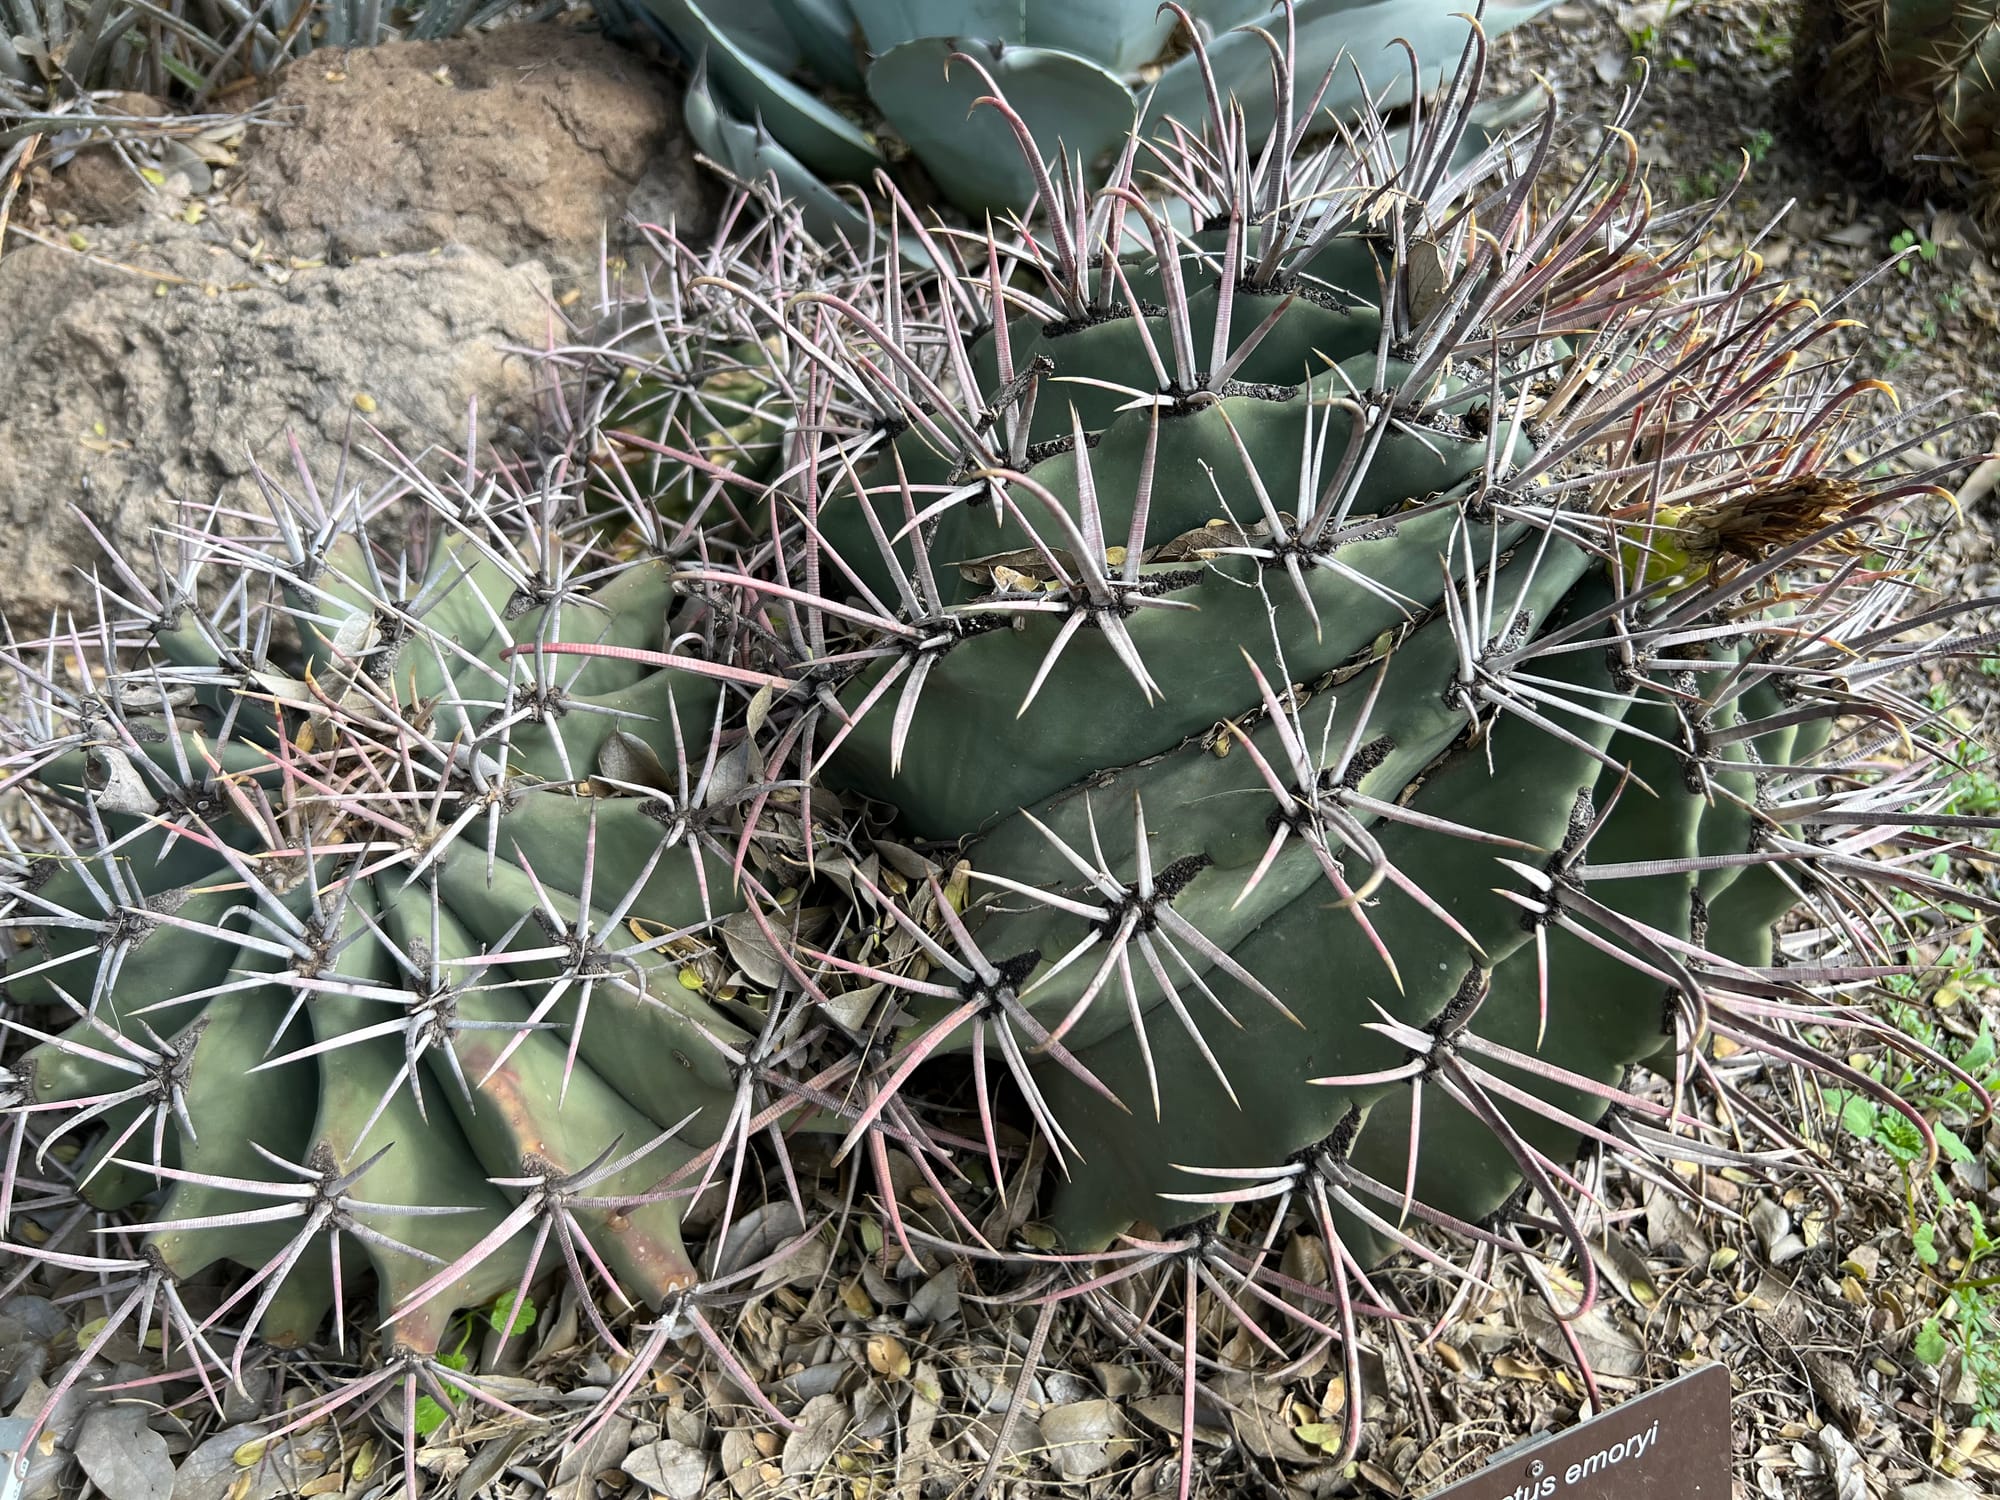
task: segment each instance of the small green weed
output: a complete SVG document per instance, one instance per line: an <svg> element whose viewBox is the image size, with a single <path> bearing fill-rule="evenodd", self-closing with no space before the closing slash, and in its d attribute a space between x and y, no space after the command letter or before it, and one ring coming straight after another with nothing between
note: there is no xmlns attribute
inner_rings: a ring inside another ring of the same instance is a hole
<svg viewBox="0 0 2000 1500"><path fill-rule="evenodd" d="M1891 252L1906 257L1899 263L1899 269L1905 276L1914 276L1919 264L1932 264L1938 259L1939 247L1936 242L1907 228L1894 236L1890 243ZM1908 254L1912 249L1916 252L1914 256Z"/></svg>
<svg viewBox="0 0 2000 1500"><path fill-rule="evenodd" d="M1920 1362L1936 1366L1956 1347L1976 1387L1975 1421L2000 1429L2000 1294L2000 1275L1980 1274L1992 1261L2000 1245L1977 1204L1954 1193L1942 1172L1920 1173L1925 1151L1922 1134L1904 1115L1858 1092L1828 1091L1828 1099L1845 1131L1880 1146L1902 1173L1911 1254L1940 1298L1918 1327L1911 1351ZM1904 1068L1895 1089L1929 1118L1943 1164L1973 1163L1978 1155L1965 1139L1974 1119L1972 1090L1945 1075L1919 1076ZM1975 1044L1957 1059L1959 1065L1989 1088L2000 1087L1993 1037L1983 1027ZM1919 1012L1906 1007L1897 1020L1913 1035L1923 1040L1933 1030Z"/></svg>
<svg viewBox="0 0 2000 1500"><path fill-rule="evenodd" d="M1891 941L1909 945L1910 962L1922 970L1888 979L1880 1013L1895 1029L1939 1055L1952 1056L1962 1077L1903 1054L1885 1053L1866 1068L1873 1079L1923 1116L1936 1140L1940 1170L1926 1172L1924 1135L1906 1115L1864 1092L1828 1089L1826 1101L1845 1132L1880 1147L1900 1172L1911 1258L1936 1298L1918 1324L1911 1352L1922 1364L1937 1365L1955 1350L1976 1391L1975 1422L2000 1429L2000 1236L1976 1203L1952 1190L1953 1168L1979 1164L1985 1123L1973 1083L2000 1096L2000 1056L1990 1019L1983 1018L1969 1046L1947 1034L1936 1018L1960 1004L1973 1002L1994 971L1984 928L1977 912L1956 902L1922 905L1912 897L1897 900L1900 923ZM2000 782L1990 750L1962 741L1953 749L1957 772L1946 813L1988 818L2000 811ZM1932 874L1947 874L1953 854L1936 854ZM1969 835L1939 828L1938 835L1962 840ZM1986 1168L2000 1172L2000 1162L1988 1156Z"/></svg>
<svg viewBox="0 0 2000 1500"><path fill-rule="evenodd" d="M1670 0L1657 26L1649 22L1628 29L1626 34L1632 51L1635 55L1650 56L1660 44L1664 29L1671 23L1680 0ZM1683 71L1692 71L1696 65L1692 59L1680 54L1674 54L1666 59L1668 67Z"/></svg>
<svg viewBox="0 0 2000 1500"><path fill-rule="evenodd" d="M539 1315L532 1298L522 1299L516 1311L516 1294L510 1291L499 1298L479 1316L464 1314L454 1321L459 1330L456 1345L437 1356L437 1363L453 1371L466 1372L472 1368L473 1356L470 1346L475 1334L488 1330L510 1337L519 1336L535 1326ZM417 1437L427 1438L450 1421L451 1409L430 1396L424 1396L417 1402L413 1416ZM452 1394L450 1386L444 1386L448 1396Z"/></svg>
<svg viewBox="0 0 2000 1500"><path fill-rule="evenodd" d="M1736 180L1743 166L1742 157L1746 157L1753 166L1766 160L1776 141L1775 133L1768 129L1758 128L1746 132L1740 156L1732 152L1720 152L1706 165L1691 175L1676 177L1674 184L1677 195L1683 199L1705 199L1715 197Z"/></svg>
<svg viewBox="0 0 2000 1500"><path fill-rule="evenodd" d="M1869 359L1877 375L1888 378L1909 363L1915 356L1915 350L1906 343L1890 340L1877 334L1870 342Z"/></svg>

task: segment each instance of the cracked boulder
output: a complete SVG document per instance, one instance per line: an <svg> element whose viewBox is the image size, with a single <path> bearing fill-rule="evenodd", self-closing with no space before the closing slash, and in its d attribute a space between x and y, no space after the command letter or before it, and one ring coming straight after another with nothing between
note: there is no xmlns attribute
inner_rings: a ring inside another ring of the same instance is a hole
<svg viewBox="0 0 2000 1500"><path fill-rule="evenodd" d="M681 83L674 75L594 33L552 24L510 26L445 42L410 43L344 52L317 51L289 65L277 80L270 119L243 163L248 198L294 254L318 253L339 261L461 242L508 264L540 259L558 280L594 284L601 232L628 215L662 224L673 218L684 235L702 235L713 225L716 189L696 163L681 122Z"/></svg>
<svg viewBox="0 0 2000 1500"><path fill-rule="evenodd" d="M485 252L457 245L434 254L396 254L344 267L293 268L221 254L194 226L177 233L158 223L92 242L92 255L32 244L0 257L0 367L8 370L8 396L0 405L0 575L6 615L19 627L40 632L57 610L96 614L86 571L101 559L83 516L130 558L148 557L157 531L213 504L254 516L267 514L252 472L253 458L283 484L297 486L288 444L294 440L317 479L330 483L343 446L416 455L433 446L463 447L469 403L478 400L482 441L515 440L531 417L534 371L519 347L544 344L551 320L549 279L538 265L504 266ZM355 464L353 477L372 484L382 471Z"/></svg>
<svg viewBox="0 0 2000 1500"><path fill-rule="evenodd" d="M331 479L345 444L411 456L462 450L475 401L480 441L517 451L532 443L536 373L530 351L564 339L570 314L587 322L602 242L628 215L698 236L712 226L716 198L680 128L680 81L626 49L570 27L523 24L450 41L311 53L286 67L251 122L204 130L187 145L137 124L156 102L104 110L136 116L113 149L47 154L26 177L0 267L0 604L18 628L41 632L55 611L95 614L87 571L100 557L92 525L129 557L146 558L161 528L209 508L263 515L252 460L293 485L292 440L321 483ZM349 471L373 483L377 466Z"/></svg>

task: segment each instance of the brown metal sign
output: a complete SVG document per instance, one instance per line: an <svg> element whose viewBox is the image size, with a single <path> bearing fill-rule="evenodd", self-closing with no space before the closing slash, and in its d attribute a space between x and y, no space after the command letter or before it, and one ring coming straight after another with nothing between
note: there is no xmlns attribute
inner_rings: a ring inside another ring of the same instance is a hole
<svg viewBox="0 0 2000 1500"><path fill-rule="evenodd" d="M1731 1493L1730 1381L1726 1368L1714 1364L1681 1377L1569 1430L1537 1437L1504 1452L1485 1471L1432 1495L1429 1500L1666 1500L1729 1500Z"/></svg>

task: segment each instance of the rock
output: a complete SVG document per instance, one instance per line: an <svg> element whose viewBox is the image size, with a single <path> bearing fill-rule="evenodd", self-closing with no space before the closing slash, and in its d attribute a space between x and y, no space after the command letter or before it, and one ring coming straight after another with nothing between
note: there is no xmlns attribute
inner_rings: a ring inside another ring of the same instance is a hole
<svg viewBox="0 0 2000 1500"><path fill-rule="evenodd" d="M49 207L59 224L78 223L89 225L121 222L138 210L145 186L135 171L108 146L79 151L58 173L53 174L46 191Z"/></svg>
<svg viewBox="0 0 2000 1500"><path fill-rule="evenodd" d="M157 527L212 504L263 514L251 467L253 457L289 483L288 433L317 475L329 480L350 429L361 447L378 448L363 419L411 456L435 443L463 443L469 401L477 397L486 439L526 408L533 376L527 361L504 346L543 343L550 323L549 284L539 265L508 268L484 252L462 247L369 260L349 266L293 269L284 261L249 262L233 249L245 240L224 230L154 220L130 226L94 260L32 244L0 257L0 367L9 371L8 398L0 407L0 561L8 615L20 630L40 631L56 607L94 612L92 589L75 570L98 565L100 550L70 508L73 503L128 556L148 557Z"/></svg>
<svg viewBox="0 0 2000 1500"><path fill-rule="evenodd" d="M159 526L212 506L262 516L251 459L293 484L288 432L317 476L331 476L349 430L366 449L387 442L413 457L437 445L463 448L468 405L477 397L485 443L526 412L535 372L510 346L542 347L562 324L554 293L596 280L601 236L631 211L696 235L713 225L717 188L697 166L680 122L681 81L629 50L572 27L525 24L451 40L311 53L278 75L267 123L184 142L140 134L126 145L160 182L148 191L114 152L93 148L32 177L19 228L0 257L0 565L6 613L20 630L40 634L54 608L95 612L86 570L101 556L74 504L124 553L147 557ZM144 116L158 105L138 96L106 96L105 112Z"/></svg>
<svg viewBox="0 0 2000 1500"><path fill-rule="evenodd" d="M717 189L697 165L681 123L679 79L603 37L556 25L519 25L443 42L412 43L347 52L317 51L292 63L279 75L273 102L285 124L267 127L244 153L242 187L293 254L325 253L337 261L463 242L508 265L537 258L561 276L594 280L602 229L619 221L628 207L659 222L676 215L683 233L703 233L713 224Z"/></svg>

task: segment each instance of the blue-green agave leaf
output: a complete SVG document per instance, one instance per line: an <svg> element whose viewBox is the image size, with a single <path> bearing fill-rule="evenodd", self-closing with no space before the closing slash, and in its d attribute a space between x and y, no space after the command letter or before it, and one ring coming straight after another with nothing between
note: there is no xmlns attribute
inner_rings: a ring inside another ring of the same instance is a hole
<svg viewBox="0 0 2000 1500"><path fill-rule="evenodd" d="M1267 15L1274 24L1282 19L1273 13L1278 10L1278 0L1182 0L1182 7L1200 25L1211 34L1254 22Z"/></svg>
<svg viewBox="0 0 2000 1500"><path fill-rule="evenodd" d="M1021 45L1029 43L1028 18L1032 0L846 0L858 23L870 53L879 57L908 42L952 36L971 37L994 43Z"/></svg>
<svg viewBox="0 0 2000 1500"><path fill-rule="evenodd" d="M1160 13L1157 0L1029 0L1028 41L1035 45L1077 52L1128 78L1160 57L1181 23L1171 12ZM1276 0L1183 0L1183 8L1210 36L1272 14Z"/></svg>
<svg viewBox="0 0 2000 1500"><path fill-rule="evenodd" d="M775 176L781 194L799 208L808 233L830 245L844 238L857 245L865 242L869 233L868 220L855 203L820 180L768 133L731 115L717 100L704 67L698 66L683 103L688 130L700 150L745 182L758 183Z"/></svg>
<svg viewBox="0 0 2000 1500"><path fill-rule="evenodd" d="M1391 45L1400 38L1414 46L1428 79L1454 68L1470 34L1464 0L1302 0L1297 9L1298 87L1302 94L1316 87L1328 68L1339 64L1322 106L1339 115L1351 114L1365 101L1355 69L1384 108L1408 102L1411 71L1406 53ZM1267 84L1271 52L1256 35L1241 30L1216 37L1208 46L1210 61L1221 96L1237 95L1254 139L1261 141L1273 127L1275 107ZM1189 56L1167 67L1148 101L1143 126L1151 134L1167 118L1196 126L1207 117L1207 94L1195 57ZM1546 9L1554 0L1488 0L1480 25L1489 37L1499 35Z"/></svg>
<svg viewBox="0 0 2000 1500"><path fill-rule="evenodd" d="M715 14L708 18L752 59L781 76L790 75L800 67L804 54L792 24L776 0L730 0L726 7L715 7Z"/></svg>
<svg viewBox="0 0 2000 1500"><path fill-rule="evenodd" d="M868 92L885 117L905 139L947 196L968 213L1024 206L1034 194L1033 180L1006 121L996 110L972 106L989 89L977 70L962 62L946 67L952 52L964 51L982 61L1014 110L1027 122L1044 151L1056 147L1091 164L1114 148L1131 128L1135 109L1130 91L1120 80L1093 63L1069 53L1030 47L990 47L974 41L932 37L904 43L879 58L867 74Z"/></svg>
<svg viewBox="0 0 2000 1500"><path fill-rule="evenodd" d="M808 92L764 65L690 0L642 0L697 64L704 59L713 81L741 115L754 118L805 167L822 178L865 181L885 159L867 135Z"/></svg>
<svg viewBox="0 0 2000 1500"><path fill-rule="evenodd" d="M1171 12L1158 14L1157 0L1083 0L1083 4L1025 0L1023 7L1027 14L1026 41L1032 45L1071 52L1089 59L1123 77L1157 58L1179 23Z"/></svg>
<svg viewBox="0 0 2000 1500"><path fill-rule="evenodd" d="M782 19L812 71L828 85L850 93L859 93L864 85L856 47L857 19L846 0L766 0L772 10Z"/></svg>
<svg viewBox="0 0 2000 1500"><path fill-rule="evenodd" d="M1096 63L1108 71L1127 77L1159 56L1180 22L1169 12L1162 14L1157 0L847 0L871 51L879 55L913 40L944 36L975 37L988 42L1066 51ZM1212 31L1225 30L1275 10L1275 0L1188 0L1185 7L1196 21Z"/></svg>

